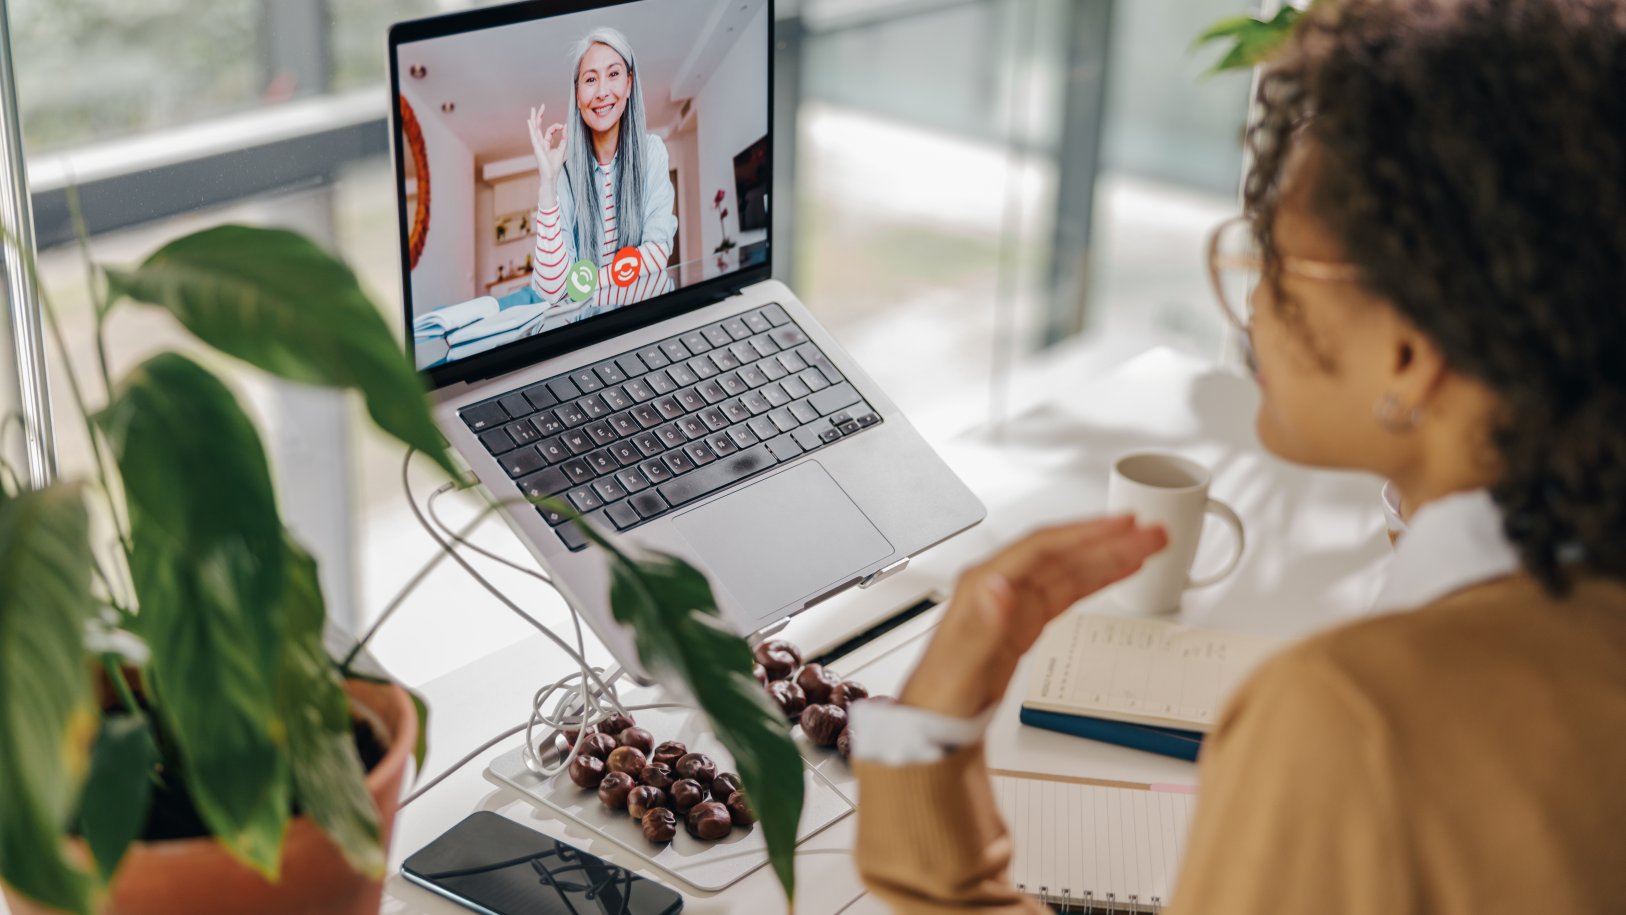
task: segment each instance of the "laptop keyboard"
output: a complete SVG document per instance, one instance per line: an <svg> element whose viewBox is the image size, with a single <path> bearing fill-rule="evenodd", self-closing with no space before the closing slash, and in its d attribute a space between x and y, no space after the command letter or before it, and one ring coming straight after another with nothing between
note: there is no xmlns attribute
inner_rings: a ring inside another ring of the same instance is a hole
<svg viewBox="0 0 1626 915"><path fill-rule="evenodd" d="M780 305L773 304L459 410L459 415L526 497L564 497L593 525L626 531L756 474L878 424L881 419ZM575 523L538 506L538 511L572 552L589 544Z"/></svg>

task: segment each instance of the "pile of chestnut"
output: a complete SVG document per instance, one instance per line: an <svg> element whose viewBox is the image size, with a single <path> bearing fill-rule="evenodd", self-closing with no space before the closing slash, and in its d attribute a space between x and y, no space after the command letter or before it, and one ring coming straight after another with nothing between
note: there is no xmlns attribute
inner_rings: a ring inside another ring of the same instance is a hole
<svg viewBox="0 0 1626 915"><path fill-rule="evenodd" d="M799 723L810 741L821 747L834 747L845 758L851 755L851 732L848 726L848 709L854 703L871 698L867 689L856 681L846 680L818 663L803 664L802 653L788 641L777 639L762 642L754 648L755 675L790 721Z"/></svg>
<svg viewBox="0 0 1626 915"><path fill-rule="evenodd" d="M602 805L613 811L626 811L641 824L644 837L654 844L672 841L680 814L691 837L712 841L726 837L734 826L747 827L756 820L746 803L737 774L717 771L716 763L703 753L690 753L682 742L667 741L655 746L653 735L625 714L613 714L582 731L565 730L565 741L575 743L577 753L569 767L569 778L583 789L596 789ZM870 698L867 690L856 682L846 681L817 663L803 665L801 652L786 640L770 640L754 648L754 673L790 721L799 722L808 739L822 747L834 747L845 757L850 755L851 737L847 724L847 710L852 703Z"/></svg>
<svg viewBox="0 0 1626 915"><path fill-rule="evenodd" d="M596 788L601 803L612 811L624 810L640 823L645 838L654 843L669 842L676 834L678 816L683 815L688 833L698 839L715 840L727 836L735 825L746 827L756 820L741 794L738 775L718 772L715 762L703 753L690 753L682 742L668 741L656 746L652 735L627 715L615 714L600 720L589 733L565 732L566 740L576 740L577 754L569 766L570 779L581 788Z"/></svg>

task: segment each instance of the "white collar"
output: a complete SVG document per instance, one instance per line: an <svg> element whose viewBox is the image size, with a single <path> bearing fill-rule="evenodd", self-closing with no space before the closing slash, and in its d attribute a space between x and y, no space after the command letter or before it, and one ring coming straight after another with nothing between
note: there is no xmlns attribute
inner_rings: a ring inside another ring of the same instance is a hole
<svg viewBox="0 0 1626 915"><path fill-rule="evenodd" d="M1520 566L1519 555L1503 533L1502 513L1485 489L1450 494L1420 508L1399 540L1387 581L1374 604L1374 611L1383 612L1416 608L1478 584L1515 573Z"/></svg>

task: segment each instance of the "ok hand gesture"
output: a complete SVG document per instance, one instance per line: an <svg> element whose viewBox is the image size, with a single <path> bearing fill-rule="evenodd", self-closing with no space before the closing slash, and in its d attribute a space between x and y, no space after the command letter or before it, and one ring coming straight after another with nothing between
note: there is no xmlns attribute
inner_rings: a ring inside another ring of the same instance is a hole
<svg viewBox="0 0 1626 915"><path fill-rule="evenodd" d="M556 195L556 180L562 170L566 154L566 129L563 124L555 122L544 129L543 124L545 106L532 107L526 123L541 180L539 191L539 201L550 206Z"/></svg>

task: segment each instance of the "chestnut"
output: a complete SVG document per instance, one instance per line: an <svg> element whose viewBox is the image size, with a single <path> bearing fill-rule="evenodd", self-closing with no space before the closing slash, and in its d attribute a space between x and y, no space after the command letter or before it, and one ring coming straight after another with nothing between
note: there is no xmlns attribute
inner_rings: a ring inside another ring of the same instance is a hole
<svg viewBox="0 0 1626 915"><path fill-rule="evenodd" d="M613 772L622 772L632 776L638 776L646 764L646 760L643 752L635 747L625 746L617 748L611 752L606 760L607 768Z"/></svg>
<svg viewBox="0 0 1626 915"><path fill-rule="evenodd" d="M667 741L661 743L655 748L651 757L651 761L664 764L670 767L675 767L678 760L688 753L686 745L678 741Z"/></svg>
<svg viewBox="0 0 1626 915"><path fill-rule="evenodd" d="M842 682L841 677L817 663L811 663L802 668L796 675L795 682L803 691L809 704L825 704L830 702L833 689Z"/></svg>
<svg viewBox="0 0 1626 915"><path fill-rule="evenodd" d="M725 802L730 794L741 790L741 783L739 777L734 773L724 772L717 775L711 784L710 791L712 798L720 802Z"/></svg>
<svg viewBox="0 0 1626 915"><path fill-rule="evenodd" d="M715 763L709 756L699 753L690 753L681 758L676 766L675 771L680 778L691 779L708 788L717 775L717 767Z"/></svg>
<svg viewBox="0 0 1626 915"><path fill-rule="evenodd" d="M768 692L771 699L776 702L789 720L793 721L797 719L807 704L805 694L801 688L793 682L785 680L780 680L769 683Z"/></svg>
<svg viewBox="0 0 1626 915"><path fill-rule="evenodd" d="M840 734L847 726L847 712L837 706L826 704L815 704L807 707L801 714L800 723L809 740L821 747L834 747Z"/></svg>
<svg viewBox="0 0 1626 915"><path fill-rule="evenodd" d="M597 757L604 760L617 746L615 738L605 734L596 732L586 734L581 737L576 745L578 754Z"/></svg>
<svg viewBox="0 0 1626 915"><path fill-rule="evenodd" d="M633 818L641 820L650 809L665 807L667 800L666 793L661 789L646 785L641 785L631 789L625 800L626 809Z"/></svg>
<svg viewBox="0 0 1626 915"><path fill-rule="evenodd" d="M633 726L625 729L616 738L619 746L636 748L647 756L653 751L654 743L653 735L647 730L640 727Z"/></svg>
<svg viewBox="0 0 1626 915"><path fill-rule="evenodd" d="M846 680L836 685L831 692L830 703L844 709L848 709L851 703L869 698L869 692L866 687L854 681Z"/></svg>
<svg viewBox="0 0 1626 915"><path fill-rule="evenodd" d="M797 666L801 665L802 657L800 651L787 641L780 639L773 639L758 644L753 651L753 656L756 663L762 666L768 679L772 681L783 680L791 676Z"/></svg>
<svg viewBox="0 0 1626 915"><path fill-rule="evenodd" d="M747 804L743 792L734 791L727 798L724 805L730 816L733 825L741 827L747 827L753 824L756 820L754 813Z"/></svg>
<svg viewBox="0 0 1626 915"><path fill-rule="evenodd" d="M708 801L697 805L688 812L686 819L687 828L690 835L700 839L711 840L723 838L731 831L733 822L728 810L720 802Z"/></svg>
<svg viewBox="0 0 1626 915"><path fill-rule="evenodd" d="M575 720L561 729L561 733L567 745L575 745L582 732L582 728L579 720Z"/></svg>
<svg viewBox="0 0 1626 915"><path fill-rule="evenodd" d="M634 719L629 715L621 713L612 713L596 723L596 729L602 733L614 737L635 724Z"/></svg>
<svg viewBox="0 0 1626 915"><path fill-rule="evenodd" d="M837 751L843 758L850 759L851 755L852 741L852 734L850 726L843 729L837 739L836 746Z"/></svg>
<svg viewBox="0 0 1626 915"><path fill-rule="evenodd" d="M669 765L658 762L650 762L644 766L639 776L641 783L664 791L670 788L677 778Z"/></svg>
<svg viewBox="0 0 1626 915"><path fill-rule="evenodd" d="M676 833L676 815L669 809L662 807L650 808L644 815L641 821L644 838L653 843L671 842Z"/></svg>
<svg viewBox="0 0 1626 915"><path fill-rule="evenodd" d="M707 790L697 782L691 779L681 779L673 784L669 792L670 799L675 809L680 813L687 813L695 806L705 801L707 794Z"/></svg>
<svg viewBox="0 0 1626 915"><path fill-rule="evenodd" d="M770 680L764 667L759 664L755 664L752 671L753 675L762 686L766 687Z"/></svg>
<svg viewBox="0 0 1626 915"><path fill-rule="evenodd" d="M628 802L629 794L635 786L632 776L626 773L613 771L604 775L598 786L598 796L603 805L613 810L624 809Z"/></svg>
<svg viewBox="0 0 1626 915"><path fill-rule="evenodd" d="M569 771L571 780L581 788L593 788L597 787L606 774L606 766L604 760L594 756L578 755L570 762Z"/></svg>

